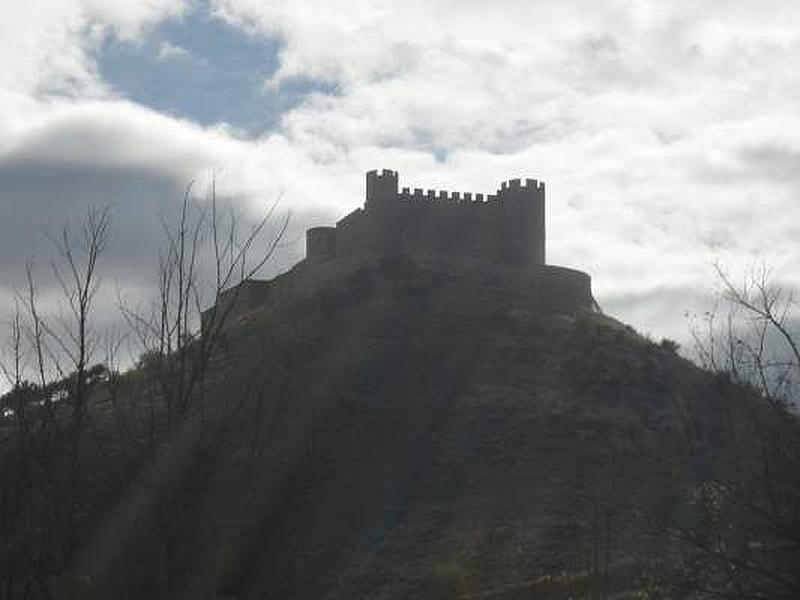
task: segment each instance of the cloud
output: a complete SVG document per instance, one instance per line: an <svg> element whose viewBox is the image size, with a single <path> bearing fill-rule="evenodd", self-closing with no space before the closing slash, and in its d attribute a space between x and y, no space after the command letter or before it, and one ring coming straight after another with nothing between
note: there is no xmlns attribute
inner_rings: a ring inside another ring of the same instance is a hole
<svg viewBox="0 0 800 600"><path fill-rule="evenodd" d="M323 3L247 0L211 0L207 3L157 1L132 3L68 0L56 3L33 0L0 24L0 177L15 192L3 195L3 212L23 232L22 217L54 222L63 215L33 197L57 198L66 206L81 199L116 196L132 239L151 240L144 232L152 216L191 179L216 175L226 196L254 216L277 199L297 217L283 264L302 253L302 225L335 220L363 201L363 171L379 166L400 169L402 185L491 192L500 181L515 176L535 176L548 184L548 250L551 261L590 271L600 304L636 325L673 338L684 325L681 297L694 307L712 286L714 260L741 269L758 258L789 271L798 259L800 129L794 99L800 96L800 83L793 69L800 60L800 8L791 1L667 4L650 0L605 2L500 0L486 5L445 0L333 0ZM190 18L195 10L262 48L278 48L276 56L265 51L263 70L253 67L252 96L240 79L237 95L279 111L267 131L238 129L224 123L202 124L120 98L95 63L109 31L133 44L151 42L164 59L177 59L196 48L175 38L148 38L160 22ZM134 270L132 244L115 260L121 271ZM8 263L24 254L7 245Z"/></svg>
<svg viewBox="0 0 800 600"><path fill-rule="evenodd" d="M235 150L241 144L222 130L197 126L191 122L179 120L122 100L93 100L89 101L54 103L39 110L35 118L31 118L26 129L18 133L14 144L6 154L6 161L39 160L61 164L118 168L127 166L133 168L146 167L168 171L185 176L200 169L210 168L214 155L222 155Z"/></svg>
<svg viewBox="0 0 800 600"><path fill-rule="evenodd" d="M191 52L180 46L174 45L167 41L162 41L158 47L157 56L157 60L161 61L174 60L187 60L191 59Z"/></svg>
<svg viewBox="0 0 800 600"><path fill-rule="evenodd" d="M178 16L186 7L184 0L146 0L139 2L112 2L108 0L30 0L5 9L0 24L0 88L24 93L39 94L66 94L80 96L97 96L105 91L103 83L98 79L94 59L92 54L108 31L127 38L135 37L148 27L165 18Z"/></svg>

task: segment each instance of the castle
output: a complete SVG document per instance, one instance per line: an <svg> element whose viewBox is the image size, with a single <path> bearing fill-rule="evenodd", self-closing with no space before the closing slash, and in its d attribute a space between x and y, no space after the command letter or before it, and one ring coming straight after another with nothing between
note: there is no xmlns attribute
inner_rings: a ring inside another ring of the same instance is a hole
<svg viewBox="0 0 800 600"><path fill-rule="evenodd" d="M247 280L222 294L217 305L203 313L203 327L213 311L224 305L234 317L262 307L294 293L312 291L363 266L365 262L391 256L405 256L419 264L428 265L454 273L480 273L502 283L503 287L523 294L529 306L537 312L567 314L594 306L589 275L569 268L546 265L545 258L545 184L532 179L512 179L503 183L494 194L399 188L397 170L367 171L365 203L332 226L314 227L306 231L306 257L288 272L269 281Z"/></svg>
<svg viewBox="0 0 800 600"><path fill-rule="evenodd" d="M363 209L357 209L336 223L336 227L318 227L307 230L307 261L314 263L359 255L404 254L415 256L441 256L467 258L489 264L524 265L545 265L545 185L532 179L503 182L500 189L493 195L478 194L404 188L398 191L398 172L389 170L369 171L366 175L366 201Z"/></svg>

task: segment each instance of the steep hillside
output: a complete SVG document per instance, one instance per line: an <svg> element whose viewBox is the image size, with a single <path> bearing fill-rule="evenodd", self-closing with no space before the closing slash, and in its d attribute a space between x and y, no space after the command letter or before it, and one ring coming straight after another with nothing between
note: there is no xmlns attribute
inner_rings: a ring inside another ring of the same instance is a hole
<svg viewBox="0 0 800 600"><path fill-rule="evenodd" d="M379 281L359 302L346 302L347 290L331 290L316 319L306 312L297 337L306 343L293 420L307 422L302 452L277 504L249 534L253 541L228 591L245 596L267 590L275 597L414 597L449 585L465 593L520 586L541 577L585 574L599 560L597 544L614 544L613 566L624 567L632 556L648 551L646 538L627 520L641 503L658 504L671 472L657 468L677 452L672 398L677 394L696 394L703 378L674 354L645 341L614 321L594 314L539 320L490 281L423 281L427 273L392 275L388 283Z"/></svg>
<svg viewBox="0 0 800 600"><path fill-rule="evenodd" d="M444 273L401 259L389 259L367 266L324 289L242 317L231 326L207 376L205 396L173 435L146 459L129 485L103 510L76 563L78 588L85 597L256 598L458 598L677 597L699 586L672 531L699 518L689 501L726 463L731 432L722 425L722 414L730 415L731 385L703 372L675 354L670 344L654 344L615 320L596 313L541 318L527 309L524 298L487 275Z"/></svg>

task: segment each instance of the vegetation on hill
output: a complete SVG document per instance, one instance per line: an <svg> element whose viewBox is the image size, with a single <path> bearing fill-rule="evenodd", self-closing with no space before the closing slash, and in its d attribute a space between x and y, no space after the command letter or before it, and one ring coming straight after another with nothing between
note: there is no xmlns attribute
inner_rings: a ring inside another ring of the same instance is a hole
<svg viewBox="0 0 800 600"><path fill-rule="evenodd" d="M650 341L612 318L596 313L541 317L498 277L433 268L402 257L386 257L323 288L250 313L214 331L214 344L188 336L178 311L175 344L149 345L134 370L90 366L43 383L18 382L1 400L6 412L0 427L0 597L17 598L639 598L793 598L798 596L799 433L796 416L782 402L791 387L769 375L758 388L759 363L744 362L749 337L729 345L728 361L705 370L677 355L675 343ZM81 428L75 429L75 397L81 389Z"/></svg>

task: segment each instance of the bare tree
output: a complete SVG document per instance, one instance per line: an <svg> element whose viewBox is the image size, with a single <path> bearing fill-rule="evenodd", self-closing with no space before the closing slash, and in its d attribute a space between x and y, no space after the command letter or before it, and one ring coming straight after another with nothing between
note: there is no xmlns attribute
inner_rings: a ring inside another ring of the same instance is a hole
<svg viewBox="0 0 800 600"><path fill-rule="evenodd" d="M139 341L142 352L153 367L167 410L167 429L171 430L180 416L187 410L205 374L208 362L219 343L222 331L241 293L240 284L253 277L271 259L287 228L288 215L269 227L275 220L276 202L264 216L244 232L241 217L231 211L225 216L220 216L215 185L213 181L209 187L205 204L201 207L192 194L193 185L189 185L184 194L180 215L175 224L164 222L165 248L160 258L157 276L157 296L151 310L141 313L122 302L122 310L126 320ZM203 314L203 305L212 307ZM204 318L200 336L201 314Z"/></svg>
<svg viewBox="0 0 800 600"><path fill-rule="evenodd" d="M26 286L18 295L11 331L10 358L1 368L12 388L7 396L13 403L10 422L11 442L0 448L2 467L2 538L5 542L0 592L6 597L52 597L52 579L62 574L76 548L81 520L87 514L79 505L82 474L80 454L87 408L91 397L92 376L97 370L90 365L98 338L93 325L94 301L99 287L98 264L108 242L110 219L109 209L88 209L77 233L67 223L51 238L58 258L52 265L55 281L61 293L61 313L43 315L33 262L26 263ZM27 383L27 371L36 383Z"/></svg>
<svg viewBox="0 0 800 600"><path fill-rule="evenodd" d="M29 260L26 264L26 288L24 298L27 314L29 319L27 336L29 344L35 354L35 365L37 381L41 388L45 388L48 381L45 357L47 352L45 336L45 324L38 307L37 292L33 263ZM44 399L48 404L50 399Z"/></svg>
<svg viewBox="0 0 800 600"><path fill-rule="evenodd" d="M774 284L771 272L762 266L750 272L739 286L719 267L715 268L722 287L721 304L706 316L704 331L695 330L698 354L703 365L717 374L716 385L712 392L718 398L718 445L714 450L698 434L692 416L687 417L686 427L695 456L714 466L713 475L698 481L690 500L697 518L688 526L676 529L676 533L694 549L706 565L708 593L731 598L759 597L800 598L800 577L796 566L800 563L800 426L797 411L797 385L800 369L797 331L797 306L789 289Z"/></svg>
<svg viewBox="0 0 800 600"><path fill-rule="evenodd" d="M193 197L191 185L186 191L177 221L163 223L165 244L157 269L157 296L150 309L142 312L123 305L123 314L147 366L145 377L121 380L143 382L153 390L133 390L116 378L115 362L123 337L99 332L94 314L100 286L99 265L109 242L110 216L108 209L90 209L78 229L66 225L50 238L57 252L51 271L60 292L61 310L54 313L42 293L32 262L26 265L26 286L18 295L16 316L12 322L9 348L0 369L15 393L6 398L14 403L14 446L0 446L0 538L0 597L46 597L82 569L82 554L94 556L92 541L80 539L94 506L86 466L97 462L96 452L85 452L94 404L97 369L91 365L96 354L104 350L110 372L102 389L117 411L120 400L132 406L133 396L150 396L152 419L150 423L151 451L160 440L181 438L180 446L195 444L179 431L191 407L202 397L208 364L223 338L223 330L240 293L239 284L255 275L273 255L287 227L288 215L271 228L277 203L264 218L249 226L232 211L221 215L213 184L204 204ZM180 470L164 468L153 491L155 514L163 533L166 581L163 588L168 596L180 549L174 538L174 520L180 509ZM126 443L136 444L138 422L124 421ZM204 315L203 334L199 335L202 307L216 306ZM106 435L92 437L99 444L105 444ZM157 421L163 417L163 430L157 431Z"/></svg>
<svg viewBox="0 0 800 600"><path fill-rule="evenodd" d="M23 333L22 312L20 306L19 300L15 298L14 307L14 311L10 325L10 342L9 346L6 350L6 357L0 361L0 370L5 378L8 385L12 391L19 388L22 382L24 365L23 342ZM1 407L10 410L14 411L12 407Z"/></svg>
<svg viewBox="0 0 800 600"><path fill-rule="evenodd" d="M239 297L242 283L255 276L273 255L285 232L289 216L275 220L276 202L264 216L249 227L232 210L220 215L215 186L212 181L203 203L193 196L193 185L187 186L177 219L173 222L163 221L164 245L158 264L155 301L144 312L121 302L122 313L139 345L141 353L140 365L146 373L146 385L154 384L150 394L151 419L150 438L153 444L159 439L181 437L183 446L189 447L198 434L184 435L188 423L194 423L190 408L203 405L197 401L202 399L210 362L219 349L225 326ZM169 595L174 587L179 556L176 523L180 509L180 476L177 469L166 469L155 506L161 558L159 579L165 594ZM159 422L163 422L163 430L156 431ZM212 307L204 313L203 306Z"/></svg>
<svg viewBox="0 0 800 600"><path fill-rule="evenodd" d="M79 445L90 391L87 385L87 371L100 338L93 329L91 320L93 304L99 287L98 261L108 244L110 225L110 213L107 207L102 209L90 208L81 226L80 233L76 236L67 224L63 226L58 237L54 241L60 262L53 262L53 271L61 289L69 313L57 320L57 327L44 326L52 341L67 358L72 376L69 398L71 409L71 458L75 463L78 459ZM58 371L64 372L57 363Z"/></svg>

